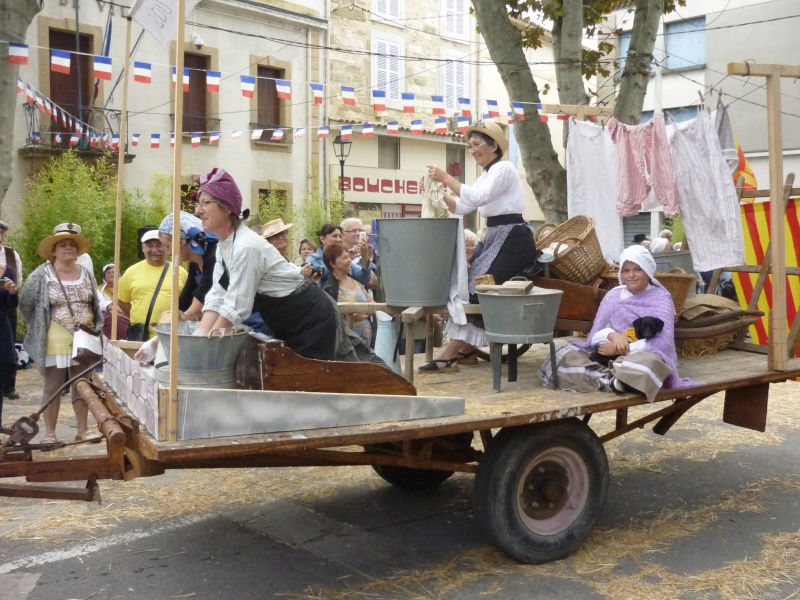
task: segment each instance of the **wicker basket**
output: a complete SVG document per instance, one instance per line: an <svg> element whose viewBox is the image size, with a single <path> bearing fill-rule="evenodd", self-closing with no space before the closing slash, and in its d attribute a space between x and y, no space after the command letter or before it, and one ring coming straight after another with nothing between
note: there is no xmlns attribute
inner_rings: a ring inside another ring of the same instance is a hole
<svg viewBox="0 0 800 600"><path fill-rule="evenodd" d="M607 266L594 227L594 220L583 215L577 215L561 224L552 232L537 242L537 247L542 250L554 243L563 244L566 248L555 253L555 260L549 265L550 272L553 277L575 283L584 284L590 283Z"/></svg>
<svg viewBox="0 0 800 600"><path fill-rule="evenodd" d="M669 291L672 296L676 314L676 321L682 310L688 294L692 286L696 284L696 275L687 273L681 268L675 267L666 272L655 273L654 277Z"/></svg>

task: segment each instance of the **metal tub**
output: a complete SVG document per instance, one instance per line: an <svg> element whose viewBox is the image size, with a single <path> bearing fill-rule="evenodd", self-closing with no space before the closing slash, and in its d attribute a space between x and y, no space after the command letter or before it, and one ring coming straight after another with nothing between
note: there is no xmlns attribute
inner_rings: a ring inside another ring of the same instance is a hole
<svg viewBox="0 0 800 600"><path fill-rule="evenodd" d="M233 329L221 331L222 335L208 336L194 336L193 333L199 325L197 322L180 322L178 326L178 371L202 372L211 371L226 371L234 368L251 328L243 325ZM159 324L154 327L167 358L170 354L170 324Z"/></svg>

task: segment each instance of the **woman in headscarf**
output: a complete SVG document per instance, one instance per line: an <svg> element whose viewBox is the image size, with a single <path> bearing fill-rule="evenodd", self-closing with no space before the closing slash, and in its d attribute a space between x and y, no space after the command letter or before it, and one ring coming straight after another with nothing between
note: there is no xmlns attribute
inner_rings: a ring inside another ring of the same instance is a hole
<svg viewBox="0 0 800 600"><path fill-rule="evenodd" d="M427 165L427 173L433 180L443 182L448 189L443 198L450 212L459 215L465 215L478 210L487 221L487 231L482 252L469 266L467 283L472 305L478 303L475 287L475 277L491 274L496 284L502 284L534 262L536 253L533 231L522 217L525 200L516 166L501 159L508 149L508 142L499 126L491 121L479 121L465 132L469 152L484 171L472 185L462 184L443 169L434 165ZM419 368L420 372L445 372L458 370L457 361L474 357L477 352L476 347L487 345L487 340L482 318L469 316L465 324L458 324L452 317L446 327L450 342L438 358Z"/></svg>
<svg viewBox="0 0 800 600"><path fill-rule="evenodd" d="M335 303L318 287L302 276L300 270L242 222L249 214L249 210L242 211L242 196L233 178L224 169L217 168L198 179L195 214L201 219L204 231L214 233L219 239L212 287L206 296L204 310L196 335L214 335L218 330L238 326L251 312L259 312L274 336L284 341L288 347L304 357L327 360L369 360L381 362L360 340L356 334L348 335Z"/></svg>
<svg viewBox="0 0 800 600"><path fill-rule="evenodd" d="M656 265L651 253L640 245L634 245L625 249L620 256L619 285L608 292L599 306L592 329L585 340L574 340L558 349L556 357L557 363L558 387L563 390L582 392L605 391L621 393L639 390L651 403L662 387L671 388L686 387L697 384L688 379L680 378L677 371L677 357L674 339L674 325L675 311L671 295L654 277ZM646 339L637 339L635 321L644 317L659 319L663 328L653 336ZM545 360L538 372L545 386L552 386L553 381L550 362ZM605 357L610 361L606 367L598 358Z"/></svg>

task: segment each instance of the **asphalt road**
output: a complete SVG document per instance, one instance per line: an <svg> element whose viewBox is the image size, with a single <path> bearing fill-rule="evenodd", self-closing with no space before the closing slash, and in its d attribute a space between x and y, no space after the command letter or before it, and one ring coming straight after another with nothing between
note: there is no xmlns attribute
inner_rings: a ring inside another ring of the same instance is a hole
<svg viewBox="0 0 800 600"><path fill-rule="evenodd" d="M122 598L152 599L347 598L539 599L552 598L800 598L800 416L796 418L798 383L774 386L767 433L752 432L721 424L721 398L709 399L688 414L664 439L645 429L607 444L612 481L603 517L583 548L566 560L539 566L517 564L495 548L472 517L472 476L456 475L434 492L412 493L391 487L366 467L229 470L175 473L126 483L102 482L102 505L36 500L0 499L0 599L48 600ZM36 400L36 375L25 373L23 402L6 403L4 421L30 411ZM59 435L70 436L73 418L68 406L62 412ZM611 422L593 418L596 430L606 431Z"/></svg>

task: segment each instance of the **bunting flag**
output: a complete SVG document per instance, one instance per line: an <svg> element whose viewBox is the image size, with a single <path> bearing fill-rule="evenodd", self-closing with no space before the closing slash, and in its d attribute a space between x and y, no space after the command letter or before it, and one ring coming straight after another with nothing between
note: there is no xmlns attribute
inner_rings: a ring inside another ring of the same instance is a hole
<svg viewBox="0 0 800 600"><path fill-rule="evenodd" d="M151 83L152 70L151 63L139 62L134 62L134 81L147 84Z"/></svg>
<svg viewBox="0 0 800 600"><path fill-rule="evenodd" d="M512 126L513 124L513 115L512 111L508 111L507 114L507 124L508 126Z"/></svg>
<svg viewBox="0 0 800 600"><path fill-rule="evenodd" d="M210 144L208 145L217 145L219 141L220 137L220 132L211 132L208 143Z"/></svg>
<svg viewBox="0 0 800 600"><path fill-rule="evenodd" d="M743 190L756 190L757 186L756 179L750 166L737 139L734 136L734 141L739 161L733 174L734 185L738 182L739 177L744 177L744 181ZM748 198L741 200L744 202L752 203L755 198Z"/></svg>
<svg viewBox="0 0 800 600"><path fill-rule="evenodd" d="M513 112L517 119L523 121L525 120L524 107L521 102L513 102L512 100L511 104Z"/></svg>
<svg viewBox="0 0 800 600"><path fill-rule="evenodd" d="M107 132L104 132L102 136L103 148L108 149L109 149L110 146L109 141L109 136Z"/></svg>
<svg viewBox="0 0 800 600"><path fill-rule="evenodd" d="M402 97L403 111L405 113L415 113L415 97L413 93L402 93L401 96Z"/></svg>
<svg viewBox="0 0 800 600"><path fill-rule="evenodd" d="M569 115L561 113L562 114L557 114L556 117L557 120L567 120L569 119Z"/></svg>
<svg viewBox="0 0 800 600"><path fill-rule="evenodd" d="M74 128L76 133L81 134L83 129L83 125L81 121L75 118L74 123Z"/></svg>
<svg viewBox="0 0 800 600"><path fill-rule="evenodd" d="M35 94L35 104L37 108L38 109L42 112L45 112L43 100L38 91L36 91Z"/></svg>
<svg viewBox="0 0 800 600"><path fill-rule="evenodd" d="M465 116L457 116L457 131L461 133L465 132L469 126L469 117Z"/></svg>
<svg viewBox="0 0 800 600"><path fill-rule="evenodd" d="M355 105L355 91L353 87L342 86L341 89L342 102L346 105Z"/></svg>
<svg viewBox="0 0 800 600"><path fill-rule="evenodd" d="M291 100L291 92L290 83L288 80L276 79L275 81L277 96L280 99Z"/></svg>
<svg viewBox="0 0 800 600"><path fill-rule="evenodd" d="M250 139L253 140L260 140L263 134L263 129L256 129L251 132L251 136Z"/></svg>
<svg viewBox="0 0 800 600"><path fill-rule="evenodd" d="M447 129L447 119L443 117L435 118L435 132L441 134L446 133Z"/></svg>
<svg viewBox="0 0 800 600"><path fill-rule="evenodd" d="M385 90L372 90L372 94L373 110L377 112L381 112L386 111L385 94Z"/></svg>
<svg viewBox="0 0 800 600"><path fill-rule="evenodd" d="M306 128L296 128L294 134L294 139L299 139L305 136L306 132Z"/></svg>
<svg viewBox="0 0 800 600"><path fill-rule="evenodd" d="M81 137L75 134L71 134L69 142L69 146L75 147L79 142L80 138Z"/></svg>
<svg viewBox="0 0 800 600"><path fill-rule="evenodd" d="M25 87L23 82L21 78L18 77L17 90L18 95L25 95Z"/></svg>
<svg viewBox="0 0 800 600"><path fill-rule="evenodd" d="M182 80L183 84L183 91L188 93L189 89L189 68L184 68ZM176 87L176 79L177 81L176 72L176 67L172 66L172 86L174 90Z"/></svg>
<svg viewBox="0 0 800 600"><path fill-rule="evenodd" d="M156 133L152 133L150 137L151 141L151 148L154 149L158 149L160 146L160 134Z"/></svg>
<svg viewBox="0 0 800 600"><path fill-rule="evenodd" d="M472 116L470 100L469 98L458 98L458 102L460 111L462 116L468 117Z"/></svg>
<svg viewBox="0 0 800 600"><path fill-rule="evenodd" d="M41 142L41 133L38 131L34 131L32 132L31 141L32 145L39 145Z"/></svg>
<svg viewBox="0 0 800 600"><path fill-rule="evenodd" d="M175 134L176 133L172 132L170 134L170 147L173 148L175 147Z"/></svg>
<svg viewBox="0 0 800 600"><path fill-rule="evenodd" d="M433 104L432 113L434 115L442 115L446 114L443 96L431 96Z"/></svg>
<svg viewBox="0 0 800 600"><path fill-rule="evenodd" d="M17 43L9 43L9 49L8 62L13 64L22 65L28 65L28 61L29 57L28 52L28 45Z"/></svg>
<svg viewBox="0 0 800 600"><path fill-rule="evenodd" d="M373 135L374 127L372 123L364 123L362 127L362 138L369 138L373 137Z"/></svg>
<svg viewBox="0 0 800 600"><path fill-rule="evenodd" d="M398 134L399 132L399 125L398 121L389 121L387 124L387 133L390 134Z"/></svg>
<svg viewBox="0 0 800 600"><path fill-rule="evenodd" d="M94 75L96 79L106 80L110 81L112 78L112 60L110 57L93 55Z"/></svg>
<svg viewBox="0 0 800 600"><path fill-rule="evenodd" d="M32 89L30 85L28 83L26 86L26 100L28 104L34 104L34 94Z"/></svg>
<svg viewBox="0 0 800 600"><path fill-rule="evenodd" d="M315 106L316 105L320 105L323 101L323 84L317 83L309 83L312 93Z"/></svg>
<svg viewBox="0 0 800 600"><path fill-rule="evenodd" d="M240 130L236 130L231 133L230 138L232 140L238 140L243 132Z"/></svg>
<svg viewBox="0 0 800 600"><path fill-rule="evenodd" d="M329 135L329 127L327 126L320 126L317 132L317 137L320 138L327 138Z"/></svg>
<svg viewBox="0 0 800 600"><path fill-rule="evenodd" d="M254 98L255 80L255 76L240 75L242 95L247 98Z"/></svg>
<svg viewBox="0 0 800 600"><path fill-rule="evenodd" d="M488 113L490 117L495 118L500 116L498 108L498 104L496 100L486 99Z"/></svg>
<svg viewBox="0 0 800 600"><path fill-rule="evenodd" d="M542 104L540 103L535 103L534 105L538 111L541 111L542 109Z"/></svg>
<svg viewBox="0 0 800 600"><path fill-rule="evenodd" d="M351 139L352 135L352 125L343 125L341 126L340 135L341 139Z"/></svg>
<svg viewBox="0 0 800 600"><path fill-rule="evenodd" d="M51 50L51 71L66 74L70 74L70 67L71 59L70 52L58 50Z"/></svg>
<svg viewBox="0 0 800 600"><path fill-rule="evenodd" d="M62 123L65 128L69 127L68 116L66 112L62 109L61 108L61 113Z"/></svg>
<svg viewBox="0 0 800 600"><path fill-rule="evenodd" d="M49 99L45 98L44 101L45 113L46 111L49 116L52 116L52 108L50 104Z"/></svg>
<svg viewBox="0 0 800 600"><path fill-rule="evenodd" d="M54 140L56 144L61 144L62 142L62 138L60 133L56 133Z"/></svg>
<svg viewBox="0 0 800 600"><path fill-rule="evenodd" d="M215 71L206 71L206 80L207 92L213 92L211 93L219 92L220 85L221 79L221 72Z"/></svg>
<svg viewBox="0 0 800 600"><path fill-rule="evenodd" d="M284 137L284 133L283 129L274 129L271 138L272 141L282 141Z"/></svg>
<svg viewBox="0 0 800 600"><path fill-rule="evenodd" d="M132 135L132 147L137 147L139 142L140 134L136 133Z"/></svg>
<svg viewBox="0 0 800 600"><path fill-rule="evenodd" d="M413 135L419 135L423 133L422 119L411 120L410 128Z"/></svg>
<svg viewBox="0 0 800 600"><path fill-rule="evenodd" d="M539 114L539 120L542 122L548 122L549 118L546 114Z"/></svg>
<svg viewBox="0 0 800 600"><path fill-rule="evenodd" d="M120 134L115 132L112 136L111 144L111 148L116 151L120 151Z"/></svg>
<svg viewBox="0 0 800 600"><path fill-rule="evenodd" d="M90 147L94 148L98 147L100 138L99 134L94 134L90 136Z"/></svg>
<svg viewBox="0 0 800 600"><path fill-rule="evenodd" d="M201 133L199 132L193 132L191 135L191 146L194 147L199 147L201 142Z"/></svg>

